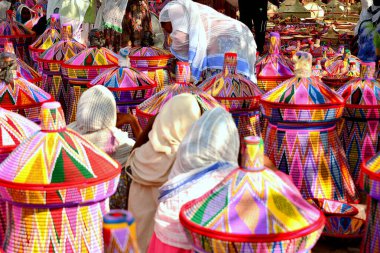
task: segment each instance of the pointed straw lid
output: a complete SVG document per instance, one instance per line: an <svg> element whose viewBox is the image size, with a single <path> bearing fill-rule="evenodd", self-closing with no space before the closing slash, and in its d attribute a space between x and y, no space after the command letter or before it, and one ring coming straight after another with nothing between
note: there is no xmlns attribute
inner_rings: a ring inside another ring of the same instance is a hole
<svg viewBox="0 0 380 253"><path fill-rule="evenodd" d="M173 85L167 86L162 90L142 103L137 107L136 112L138 114L153 116L157 114L163 106L165 104L173 97L179 94L186 93L194 94L200 105L204 110L208 110L215 107L220 106L220 105L212 96L191 84L190 82L191 74L190 67L189 63L185 62L177 62L176 81Z"/></svg>
<svg viewBox="0 0 380 253"><path fill-rule="evenodd" d="M231 111L238 110L257 109L260 96L264 93L257 85L242 75L236 72L237 62L237 53L226 53L224 57L224 72L214 75L203 82L197 87L200 88L212 96Z"/></svg>
<svg viewBox="0 0 380 253"><path fill-rule="evenodd" d="M0 185L8 189L8 195L1 191L2 197L9 201L13 201L25 204L46 204L47 202L61 204L70 202L74 203L92 201L100 201L112 194L116 187L121 168L119 164L95 146L84 139L77 133L67 128L61 106L57 101L43 104L41 111L41 130L20 144L16 150L0 165ZM19 194L11 194L15 191L36 192L41 192L26 198Z"/></svg>
<svg viewBox="0 0 380 253"><path fill-rule="evenodd" d="M280 34L272 32L270 35L270 48L268 53L258 60L256 64L256 71L258 79L262 78L289 77L294 76L293 69L293 64L290 59L280 53Z"/></svg>
<svg viewBox="0 0 380 253"><path fill-rule="evenodd" d="M118 65L118 55L106 48L102 47L100 48L93 47L85 49L69 59L62 64L62 68L73 69L81 69L102 68L109 68L114 67Z"/></svg>
<svg viewBox="0 0 380 253"><path fill-rule="evenodd" d="M69 24L64 24L62 28L61 40L52 45L50 48L43 52L38 60L39 62L56 63L62 63L68 60L73 57L86 48L86 46L78 42L72 38L72 26Z"/></svg>
<svg viewBox="0 0 380 253"><path fill-rule="evenodd" d="M344 106L344 99L320 81L317 77L311 76L312 72L311 54L299 51L295 54L295 77L289 79L281 83L279 86L263 95L261 99L263 114L275 121L317 122L334 121L338 119L342 115Z"/></svg>
<svg viewBox="0 0 380 253"><path fill-rule="evenodd" d="M26 63L20 59L18 58L15 60L17 61L18 69L18 75L23 78L32 83L35 84L38 82L42 81L42 76L35 70ZM14 48L12 42L6 41L4 44L4 52L15 54Z"/></svg>
<svg viewBox="0 0 380 253"><path fill-rule="evenodd" d="M189 233L189 237L196 249L211 253L216 248L235 248L239 251L250 252L259 249L267 249L271 251L288 243L288 240L294 240L294 247L303 252L311 249L318 239L324 225L325 219L322 213L304 200L287 175L280 172L276 172L264 167L264 151L262 139L258 137L246 137L243 166L233 171L220 183L216 187L199 198L185 204L180 210L180 220L185 229Z"/></svg>
<svg viewBox="0 0 380 253"><path fill-rule="evenodd" d="M377 153L374 157L365 162L363 162L362 168L363 176L363 180L361 183L361 187L369 194L371 198L376 198L374 199L380 200L380 153Z"/></svg>
<svg viewBox="0 0 380 253"><path fill-rule="evenodd" d="M43 52L49 48L54 44L60 41L61 39L60 30L59 32L60 27L59 18L59 14L52 14L51 17L50 23L50 27L46 29L44 33L38 37L38 39L28 47L32 51L39 52Z"/></svg>
<svg viewBox="0 0 380 253"><path fill-rule="evenodd" d="M7 110L0 107L0 154L12 152L23 140L31 136L39 130L41 130L39 126L33 122L18 114Z"/></svg>
<svg viewBox="0 0 380 253"><path fill-rule="evenodd" d="M356 78L348 82L337 91L345 100L346 102L345 114L349 114L346 116L357 118L380 119L380 83L375 79L376 62L367 63L363 62L361 64L361 77Z"/></svg>
<svg viewBox="0 0 380 253"><path fill-rule="evenodd" d="M32 31L27 28L22 24L18 22L13 20L13 11L8 9L7 14L7 19L1 20L0 21L0 39L5 38L11 39L24 38L30 38L34 36L35 36L35 32Z"/></svg>

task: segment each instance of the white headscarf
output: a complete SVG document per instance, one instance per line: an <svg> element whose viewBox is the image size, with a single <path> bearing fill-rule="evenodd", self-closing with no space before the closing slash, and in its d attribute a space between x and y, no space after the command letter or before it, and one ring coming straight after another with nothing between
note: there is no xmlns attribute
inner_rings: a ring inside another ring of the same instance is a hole
<svg viewBox="0 0 380 253"><path fill-rule="evenodd" d="M191 94L186 93L176 96L169 100L162 108L156 118L149 134L149 141L140 147L135 149L132 153L126 165L130 166L132 171L132 180L146 186L160 186L167 181L168 177L176 156L177 150L184 137L189 129L196 120L200 118L201 114L201 110L196 98Z"/></svg>
<svg viewBox="0 0 380 253"><path fill-rule="evenodd" d="M238 72L247 76L253 81L256 81L255 71L256 53L256 44L249 28L242 23L226 16L207 6L196 3L190 0L173 0L166 5L162 10L159 18L160 22L171 22L173 30L171 34L172 41L171 50L174 55L181 60L191 63L192 73L194 80L198 81L202 72L208 68L222 69L224 61L224 53L229 52L236 52L238 55L238 64L237 68Z"/></svg>
<svg viewBox="0 0 380 253"><path fill-rule="evenodd" d="M230 173L234 169L239 165L237 164L239 149L239 137L236 125L230 114L220 107L215 109L205 112L199 120L191 128L181 144L174 164L168 182L160 188L160 203L155 218L155 232L158 239L162 242L171 246L186 249L191 249L191 246L179 221L179 212L182 205L187 202L199 197L214 187Z"/></svg>
<svg viewBox="0 0 380 253"><path fill-rule="evenodd" d="M77 107L76 121L67 126L80 134L89 141L108 154L124 166L135 142L128 137L128 133L116 128L117 113L116 102L112 92L100 84L89 89L83 93L79 100Z"/></svg>

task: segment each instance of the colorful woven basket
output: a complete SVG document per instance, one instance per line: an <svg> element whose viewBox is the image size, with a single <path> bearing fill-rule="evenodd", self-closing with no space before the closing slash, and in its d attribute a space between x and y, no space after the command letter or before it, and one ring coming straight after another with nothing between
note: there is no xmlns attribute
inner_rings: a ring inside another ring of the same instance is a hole
<svg viewBox="0 0 380 253"><path fill-rule="evenodd" d="M61 69L62 76L63 78L63 82L68 84L70 88L71 95L68 95L73 99L67 113L67 122L71 122L75 121L76 117L77 104L81 95L87 88L87 84L100 74L106 70L110 68L118 66L118 57L115 53L108 49L103 47L99 48L95 47L91 47L84 50L79 53L63 63L62 62Z"/></svg>
<svg viewBox="0 0 380 253"><path fill-rule="evenodd" d="M317 78L311 76L311 55L300 51L295 55L299 58L295 69L296 77L289 79L273 90L263 95L261 100L262 106L262 112L270 121L266 134L266 153L280 170L290 175L294 183L305 199L333 200L345 203L356 203L358 199L358 194L349 172L349 166L336 130L336 122L342 115L344 106L343 99L336 93L325 85Z"/></svg>
<svg viewBox="0 0 380 253"><path fill-rule="evenodd" d="M270 33L270 45L269 52L260 59L259 60L256 65L256 70L258 82L258 86L265 91L268 91L278 86L281 82L286 80L293 76L293 65L291 61L285 56L280 53L280 45L281 47L280 35L277 33Z"/></svg>
<svg viewBox="0 0 380 253"><path fill-rule="evenodd" d="M361 77L354 79L347 83L337 91L346 101L346 106L343 115L344 120L340 136L341 141L346 152L350 167L350 172L358 188L359 187L360 171L361 162L370 158L380 151L380 83L375 78L376 62L367 63L361 62Z"/></svg>
<svg viewBox="0 0 380 253"><path fill-rule="evenodd" d="M317 241L324 227L325 219L322 213L304 200L299 192L286 175L281 172L276 172L264 167L263 142L259 137L246 137L246 145L243 158L242 167L233 171L220 183L216 187L199 198L185 204L180 210L180 220L195 251L206 252L309 252Z"/></svg>
<svg viewBox="0 0 380 253"><path fill-rule="evenodd" d="M8 203L7 215L7 225L6 237L2 248L7 252L103 252L102 217L109 209L107 200L115 191L118 184L121 166L107 155L73 131L66 128L63 111L58 102L44 103L41 112L41 130L22 143L18 147L0 166L0 197Z"/></svg>
<svg viewBox="0 0 380 253"><path fill-rule="evenodd" d="M261 136L259 113L259 100L263 92L257 85L242 75L236 73L237 59L237 53L226 53L224 57L224 67L223 72L209 78L200 84L198 87L212 96L221 104L231 112L238 127L239 133L242 137L255 135L256 136Z"/></svg>
<svg viewBox="0 0 380 253"><path fill-rule="evenodd" d="M29 50L31 54L33 61L37 61L42 53L51 47L52 45L61 40L60 29L60 19L59 14L52 14L50 20L50 27L47 29L45 31L42 35L40 35L38 39L29 46Z"/></svg>
<svg viewBox="0 0 380 253"><path fill-rule="evenodd" d="M7 19L0 20L0 53L4 49L4 45L7 40L12 42L15 48L16 55L18 57L26 62L29 62L29 57L28 53L27 46L32 43L32 39L35 37L35 33L27 28L19 22L13 20L13 11L8 9L7 14Z"/></svg>
<svg viewBox="0 0 380 253"><path fill-rule="evenodd" d="M135 220L130 212L123 210L113 210L105 215L103 219L104 253L138 253L139 251L137 243L136 232L136 225Z"/></svg>
<svg viewBox="0 0 380 253"><path fill-rule="evenodd" d="M41 86L42 76L35 70L26 63L20 59L18 58L15 60L17 61L18 69L18 75L23 78L39 87ZM15 54L13 43L8 41L9 42L5 42L4 47L4 52Z"/></svg>
<svg viewBox="0 0 380 253"><path fill-rule="evenodd" d="M4 161L13 150L25 139L31 136L40 129L36 124L25 118L16 113L6 110L0 107L0 130L1 128L0 137L0 163ZM0 244L1 246L5 238L6 224L6 203L0 200Z"/></svg>
<svg viewBox="0 0 380 253"><path fill-rule="evenodd" d="M114 95L119 112L124 113L131 113L136 114L136 106L143 102L154 94L157 84L145 74L133 68L128 67L128 64L120 62L120 66L111 68L105 71L94 79L88 85L89 88L97 85L102 85L108 88ZM122 129L127 131L133 136L131 126L126 126Z"/></svg>
<svg viewBox="0 0 380 253"><path fill-rule="evenodd" d="M69 122L69 117L73 103L73 99L72 92L70 92L70 87L68 83L63 81L61 73L61 67L63 63L76 55L85 49L85 46L81 44L72 38L72 26L69 24L64 24L61 31L62 40L56 43L48 49L43 53L42 53L38 61L40 69L42 69L43 77L43 82L42 86L45 91L50 93L56 101L60 102L66 116L66 121Z"/></svg>
<svg viewBox="0 0 380 253"><path fill-rule="evenodd" d="M174 56L168 51L157 47L135 47L130 50L129 55L131 66L136 69L143 72L148 75L151 79L155 80L157 84L157 91L163 90L163 88L171 83L170 73L167 69L169 62Z"/></svg>
<svg viewBox="0 0 380 253"><path fill-rule="evenodd" d="M52 100L51 95L47 93L38 87L33 84L22 78L17 76L16 70L14 74L14 78L11 82L7 82L4 80L0 80L0 106L5 109L18 113L23 116L35 122L39 122L40 108L43 102L47 102Z"/></svg>
<svg viewBox="0 0 380 253"><path fill-rule="evenodd" d="M377 153L376 155L365 163L364 162L362 168L363 176L361 184L363 188L369 195L369 199L367 203L367 220L364 237L362 241L362 245L361 252L368 253L380 253L380 172L380 153Z"/></svg>
<svg viewBox="0 0 380 253"><path fill-rule="evenodd" d="M147 125L150 118L157 114L165 103L170 100L173 96L184 93L190 93L194 95L198 101L203 110L208 110L215 107L220 105L213 97L199 88L194 86L190 82L190 76L191 76L189 63L185 62L178 62L176 72L176 81L173 85L167 86L162 90L151 97L144 102L137 106L136 111L136 115L143 130Z"/></svg>

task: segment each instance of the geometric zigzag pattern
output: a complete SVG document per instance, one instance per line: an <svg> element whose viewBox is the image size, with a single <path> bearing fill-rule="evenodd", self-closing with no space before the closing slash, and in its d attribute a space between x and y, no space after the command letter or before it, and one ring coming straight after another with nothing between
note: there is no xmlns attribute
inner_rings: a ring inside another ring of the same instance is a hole
<svg viewBox="0 0 380 253"><path fill-rule="evenodd" d="M364 237L362 241L362 252L380 253L380 203L378 199L371 198L368 202L367 210L367 220L366 229Z"/></svg>
<svg viewBox="0 0 380 253"><path fill-rule="evenodd" d="M335 127L322 129L301 129L297 130L277 127L269 123L266 138L267 143L265 152L281 171L291 176L293 182L300 191L304 198L309 199L309 198L324 199L339 201L347 203L352 203L358 201L358 195L353 181L349 173L349 167L344 152L337 135Z"/></svg>
<svg viewBox="0 0 380 253"><path fill-rule="evenodd" d="M202 248L206 252L305 252L311 249L317 241L324 226L324 217L320 212L305 201L291 182L285 181L274 172L268 169L260 171L248 171L237 169L229 175L216 187L201 197L184 205L181 210L180 219L197 250ZM218 235L223 236L224 240L214 237L213 231L218 232ZM273 236L282 237L280 241L272 242ZM199 226L196 231L192 230L191 223ZM240 235L250 237L239 238ZM262 236L270 236L263 240ZM309 233L304 233L306 229Z"/></svg>
<svg viewBox="0 0 380 253"><path fill-rule="evenodd" d="M91 205L49 209L39 208L25 208L8 204L8 213L10 218L8 223L7 232L7 236L3 247L6 252L20 253L29 252L37 253L44 252L80 252L99 253L103 251L102 218L108 211L108 201L103 201Z"/></svg>

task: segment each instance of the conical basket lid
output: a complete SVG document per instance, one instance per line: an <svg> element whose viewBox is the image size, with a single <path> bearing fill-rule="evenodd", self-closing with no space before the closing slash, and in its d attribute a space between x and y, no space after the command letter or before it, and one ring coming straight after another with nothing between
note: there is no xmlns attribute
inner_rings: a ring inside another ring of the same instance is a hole
<svg viewBox="0 0 380 253"><path fill-rule="evenodd" d="M42 76L35 70L26 63L19 58L17 56L16 61L18 66L18 70L17 71L19 76L34 84L38 82L42 81ZM7 42L4 43L4 52L15 54L14 48L12 42L7 41Z"/></svg>
<svg viewBox="0 0 380 253"><path fill-rule="evenodd" d="M362 171L363 173L363 178L362 187L370 196L371 197L380 200L380 153L377 153L374 157L363 163Z"/></svg>
<svg viewBox="0 0 380 253"><path fill-rule="evenodd" d="M145 57L162 58L171 58L173 57L170 52L164 49L160 49L162 48L151 46L153 47L135 47L131 49L129 53L129 57L132 59L137 59L141 57Z"/></svg>
<svg viewBox="0 0 380 253"><path fill-rule="evenodd" d="M112 67L118 65L118 58L117 54L106 48L102 47L100 48L92 47L84 50L80 52L76 55L66 61L62 64L62 68L73 69L79 69L84 68L84 69L104 67Z"/></svg>
<svg viewBox="0 0 380 253"><path fill-rule="evenodd" d="M165 104L173 97L180 94L185 93L189 93L194 95L198 101L203 110L207 110L221 105L213 97L199 88L195 86L190 83L190 67L189 63L185 62L178 62L177 65L176 78L176 82L172 85L163 87L165 88L142 103L137 107L137 114L143 114L152 116L157 114L163 106Z"/></svg>
<svg viewBox="0 0 380 253"><path fill-rule="evenodd" d="M346 105L345 114L349 114L347 116L358 118L372 118L370 119L380 118L379 114L380 104L380 84L375 78L375 70L376 66L375 61L371 63L362 63L361 70L361 77L352 80L348 82L337 91L346 101Z"/></svg>
<svg viewBox="0 0 380 253"><path fill-rule="evenodd" d="M18 77L13 80L13 84L0 81L0 106L6 109L11 110L31 108L40 106L44 103L52 100L51 95L35 85L29 82L23 78Z"/></svg>
<svg viewBox="0 0 380 253"><path fill-rule="evenodd" d="M289 77L294 76L293 69L293 64L290 59L280 53L280 45L281 47L280 35L277 33L270 33L270 45L269 52L261 58L259 60L256 65L256 71L258 79L269 77L273 78L276 77Z"/></svg>
<svg viewBox="0 0 380 253"><path fill-rule="evenodd" d="M1 20L0 21L0 39L4 38L2 39L9 38L7 39L28 38L32 37L36 34L35 33L27 28L22 24L18 22L13 20L12 15L12 11L8 11L7 15L7 19Z"/></svg>
<svg viewBox="0 0 380 253"><path fill-rule="evenodd" d="M61 106L58 102L52 102L43 104L41 111L41 130L20 144L16 149L0 166L0 185L7 187L16 187L20 190L45 191L52 190L57 191L72 188L80 188L83 195L81 198L90 201L100 194L105 194L105 188L99 189L100 193L91 191L86 193L85 189L89 187L113 180L119 176L121 168L119 164L95 146L84 139L77 133L67 128ZM19 200L13 199L13 201L19 201L23 202L28 200L20 198ZM70 199L74 199L78 196L71 196Z"/></svg>
<svg viewBox="0 0 380 253"><path fill-rule="evenodd" d="M54 44L60 41L61 40L61 36L58 30L50 27L41 35L39 37L35 42L31 44L29 48L34 51L38 50L42 52L42 51L46 50L52 46Z"/></svg>
<svg viewBox="0 0 380 253"><path fill-rule="evenodd" d="M316 242L324 226L325 219L322 213L304 200L288 177L280 172L275 172L266 168L259 171L253 171L241 169L236 169L212 190L201 197L183 205L180 214L180 220L185 229L189 232L196 248L200 248L206 252L212 252L215 247L225 248L238 247L238 252L255 252L255 249L270 249L277 253L276 247L281 248L287 244L286 240L295 240L294 244L300 252L309 250Z"/></svg>
<svg viewBox="0 0 380 253"><path fill-rule="evenodd" d="M0 107L0 152L1 154L5 153L9 153L13 151L23 140L31 136L35 133L40 130L39 126L33 122L18 114L7 110Z"/></svg>
<svg viewBox="0 0 380 253"><path fill-rule="evenodd" d="M60 40L62 41L57 42L48 49L43 53L41 55L38 61L43 62L63 62L73 57L86 48L85 46L75 40L68 40L70 41L64 40L66 41Z"/></svg>
<svg viewBox="0 0 380 253"><path fill-rule="evenodd" d="M212 96L231 111L236 110L245 110L258 108L259 98L264 92L254 83L241 74L236 73L237 59L237 53L225 53L224 71L213 76L201 83L198 87Z"/></svg>
<svg viewBox="0 0 380 253"><path fill-rule="evenodd" d="M91 87L97 85L102 85L108 88L113 91L128 91L148 89L155 88L157 84L145 74L136 70L137 69L126 67L115 67L109 69L105 71L99 75L93 80L92 80L88 86Z"/></svg>
<svg viewBox="0 0 380 253"><path fill-rule="evenodd" d="M296 76L281 83L279 86L263 95L261 99L263 112L266 116L276 121L295 121L316 122L331 121L341 117L344 106L344 100L338 94L323 83L316 77L311 76L311 56L309 53L299 52L297 54L299 58L298 62L296 63L295 72Z"/></svg>

